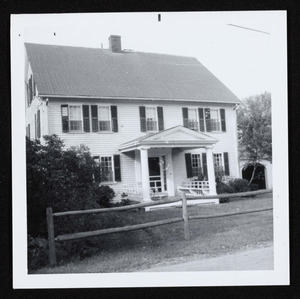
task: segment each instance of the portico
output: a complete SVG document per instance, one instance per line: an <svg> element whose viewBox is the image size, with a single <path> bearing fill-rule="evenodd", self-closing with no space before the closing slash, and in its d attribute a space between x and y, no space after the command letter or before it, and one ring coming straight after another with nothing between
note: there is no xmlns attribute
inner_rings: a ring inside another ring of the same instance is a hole
<svg viewBox="0 0 300 299"><path fill-rule="evenodd" d="M156 193L163 192L170 196L174 196L177 191L178 183L182 177L186 172L184 164L184 157L183 153L189 150L199 149L206 154L207 176L206 180L208 181L209 189L209 194L213 195L216 194L215 175L214 171L213 156L212 150L213 146L218 140L206 134L189 129L182 126L178 126L156 133L150 133L139 138L130 141L121 145L119 149L122 153L133 151L135 152L136 172L136 179L137 183L141 184L141 189L143 201L151 201L151 197Z"/></svg>

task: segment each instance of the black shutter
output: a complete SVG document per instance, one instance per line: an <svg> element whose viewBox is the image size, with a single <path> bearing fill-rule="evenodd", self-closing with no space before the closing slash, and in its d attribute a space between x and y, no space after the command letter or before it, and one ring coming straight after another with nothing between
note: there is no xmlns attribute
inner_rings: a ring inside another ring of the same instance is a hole
<svg viewBox="0 0 300 299"><path fill-rule="evenodd" d="M89 109L89 105L85 105L81 106L83 107L83 122L84 132L90 132L90 120Z"/></svg>
<svg viewBox="0 0 300 299"><path fill-rule="evenodd" d="M208 179L207 163L207 160L206 153L202 153L202 157L203 171L203 175Z"/></svg>
<svg viewBox="0 0 300 299"><path fill-rule="evenodd" d="M33 95L36 96L36 84L34 80L33 81Z"/></svg>
<svg viewBox="0 0 300 299"><path fill-rule="evenodd" d="M183 125L184 127L188 128L188 108L182 108L183 121Z"/></svg>
<svg viewBox="0 0 300 299"><path fill-rule="evenodd" d="M37 113L37 138L41 138L41 130L40 115L40 110L38 110Z"/></svg>
<svg viewBox="0 0 300 299"><path fill-rule="evenodd" d="M140 126L141 132L146 132L146 111L144 106L140 106L139 108L140 120Z"/></svg>
<svg viewBox="0 0 300 299"><path fill-rule="evenodd" d="M224 152L224 161L225 175L229 175L230 174L229 171L229 161L228 152Z"/></svg>
<svg viewBox="0 0 300 299"><path fill-rule="evenodd" d="M163 111L163 107L157 107L158 119L158 125L159 131L165 130L164 129L164 122Z"/></svg>
<svg viewBox="0 0 300 299"><path fill-rule="evenodd" d="M101 182L100 175L100 160L99 156L93 156L93 158L96 164L94 167L94 178L95 182Z"/></svg>
<svg viewBox="0 0 300 299"><path fill-rule="evenodd" d="M117 110L117 106L111 106L111 110L112 126L112 131L114 132L118 132L118 121Z"/></svg>
<svg viewBox="0 0 300 299"><path fill-rule="evenodd" d="M30 124L28 124L28 137L30 140Z"/></svg>
<svg viewBox="0 0 300 299"><path fill-rule="evenodd" d="M206 131L209 132L211 131L211 125L210 112L210 108L205 108L205 113L206 127Z"/></svg>
<svg viewBox="0 0 300 299"><path fill-rule="evenodd" d="M27 105L29 108L30 104L30 99L29 90L29 86L27 82L26 84L26 89L27 101Z"/></svg>
<svg viewBox="0 0 300 299"><path fill-rule="evenodd" d="M225 109L220 109L221 121L221 127L223 132L226 132L226 126L225 113Z"/></svg>
<svg viewBox="0 0 300 299"><path fill-rule="evenodd" d="M35 113L34 117L35 125L35 139L37 139L37 116Z"/></svg>
<svg viewBox="0 0 300 299"><path fill-rule="evenodd" d="M189 178L193 177L192 170L192 166L191 155L190 153L186 153L185 155L185 159L186 167L187 178Z"/></svg>
<svg viewBox="0 0 300 299"><path fill-rule="evenodd" d="M92 123L92 132L98 132L98 106L96 105L91 105L91 109Z"/></svg>
<svg viewBox="0 0 300 299"><path fill-rule="evenodd" d="M203 108L200 108L198 109L199 117L200 131L203 132L205 131L204 122L204 113Z"/></svg>
<svg viewBox="0 0 300 299"><path fill-rule="evenodd" d="M33 96L32 85L32 75L31 75L28 81L29 93L29 103L31 104Z"/></svg>
<svg viewBox="0 0 300 299"><path fill-rule="evenodd" d="M114 170L115 180L116 182L120 182L121 180L121 174L120 159L120 155L115 155L113 156L114 160Z"/></svg>
<svg viewBox="0 0 300 299"><path fill-rule="evenodd" d="M62 132L67 133L65 132L69 132L69 118L68 109L68 105L61 105L62 124Z"/></svg>

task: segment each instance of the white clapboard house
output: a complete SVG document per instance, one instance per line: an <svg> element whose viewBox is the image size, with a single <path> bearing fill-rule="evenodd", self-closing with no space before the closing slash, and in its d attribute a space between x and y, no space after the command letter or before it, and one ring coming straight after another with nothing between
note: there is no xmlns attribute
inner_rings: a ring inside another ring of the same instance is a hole
<svg viewBox="0 0 300 299"><path fill-rule="evenodd" d="M95 179L110 186L117 192L125 192L133 194L141 200L148 201L159 195L177 196L179 186L192 187L205 193L216 194L215 175L222 171L226 176L239 177L237 141L236 107L240 100L221 82L195 58L162 54L158 54L121 50L121 36L109 36L109 49L48 45L25 43L25 73L26 101L26 127L27 137L40 139L44 135L57 134L64 142L67 147L83 144L89 147L94 159L99 163L99 168L95 173Z"/></svg>

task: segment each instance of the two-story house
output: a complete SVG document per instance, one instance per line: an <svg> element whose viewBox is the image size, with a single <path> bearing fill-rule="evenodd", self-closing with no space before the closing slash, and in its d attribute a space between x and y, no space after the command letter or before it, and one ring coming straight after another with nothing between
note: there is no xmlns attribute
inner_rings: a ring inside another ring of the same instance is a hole
<svg viewBox="0 0 300 299"><path fill-rule="evenodd" d="M109 49L46 45L26 43L25 83L26 87L26 133L31 138L39 138L48 134L57 134L65 143L67 147L83 144L89 147L94 159L98 162L99 168L95 173L95 179L109 185L116 191L121 192L125 190L137 193L144 201L151 200L152 193L165 193L171 196L177 195L177 187L188 181L196 180L199 187L208 189L211 194L216 194L215 175L221 172L228 176L239 177L237 142L236 105L241 101L195 58L161 54L145 53L121 49L121 36L109 36Z"/></svg>

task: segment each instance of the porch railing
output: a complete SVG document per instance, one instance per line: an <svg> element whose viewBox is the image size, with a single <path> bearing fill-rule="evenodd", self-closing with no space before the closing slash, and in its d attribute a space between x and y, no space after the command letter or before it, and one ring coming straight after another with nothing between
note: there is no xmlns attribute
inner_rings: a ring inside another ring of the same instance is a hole
<svg viewBox="0 0 300 299"><path fill-rule="evenodd" d="M128 185L124 185L124 191L125 193L134 194L142 194L142 185L141 183L137 183L137 184Z"/></svg>
<svg viewBox="0 0 300 299"><path fill-rule="evenodd" d="M182 186L182 188L185 188L189 190L190 195L208 195L210 191L209 184L209 182L207 181L190 181L186 182L183 182L178 188L179 190Z"/></svg>

